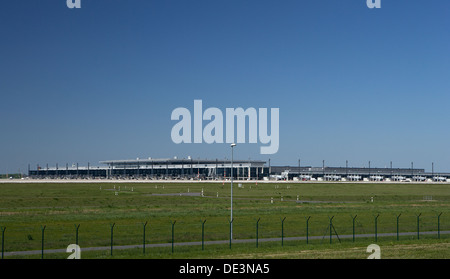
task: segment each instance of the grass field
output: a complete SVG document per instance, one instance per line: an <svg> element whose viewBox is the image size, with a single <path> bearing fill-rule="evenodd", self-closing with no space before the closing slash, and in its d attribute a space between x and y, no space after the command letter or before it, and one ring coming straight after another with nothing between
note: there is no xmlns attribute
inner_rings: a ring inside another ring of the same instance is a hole
<svg viewBox="0 0 450 279"><path fill-rule="evenodd" d="M375 234L375 225L377 234L396 233L398 220L400 232L418 232L434 231L438 231L438 214L440 231L450 231L450 184L322 183L254 183L235 182L233 192L233 240L251 239L249 243L233 243L231 250L228 242L208 245L208 241L229 240L230 196L230 183L167 183L161 182L141 183L0 183L0 225L4 231L4 252L42 250L42 234L44 226L44 249L63 249L76 241L76 228L79 224L78 243L82 251L82 258L362 258L367 258L366 246L375 242L374 236L352 239L349 234ZM376 243L382 248L382 258L450 258L450 235L433 233L429 235L408 235L377 237ZM142 248L115 250L111 257L111 250L87 251L87 247L107 247L111 245L111 232L113 232L113 246L143 244L143 230L146 221L145 243L148 247L144 256ZM202 241L202 223L205 219L204 228L205 247L203 251L201 245L175 246L172 253L172 246L150 247L154 244L172 242L172 226L174 243ZM256 248L256 228L258 224L258 240L281 238L283 218L283 241L259 241ZM68 253L45 253L45 258L67 258ZM42 254L5 256L5 258L40 258ZM308 216L308 243L304 240L287 240L293 237L306 237ZM334 237L330 243L330 217L333 225L332 235L341 236L340 241Z"/></svg>

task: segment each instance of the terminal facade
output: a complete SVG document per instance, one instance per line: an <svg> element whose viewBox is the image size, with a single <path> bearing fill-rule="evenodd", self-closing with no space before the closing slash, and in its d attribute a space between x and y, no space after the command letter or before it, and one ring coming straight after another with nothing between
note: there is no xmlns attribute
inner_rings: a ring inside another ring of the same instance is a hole
<svg viewBox="0 0 450 279"><path fill-rule="evenodd" d="M219 159L195 159L189 158L156 159L150 158L144 159L100 161L101 166L93 166L89 164L82 166L75 164L59 166L37 165L35 169L28 169L28 177L33 178L50 178L73 179L81 178L104 179L151 179L206 180L229 180L231 173L231 160ZM450 177L450 173L441 173L427 172L423 169L413 168L394 168L328 167L324 165L320 167L302 166L272 166L265 161L255 160L233 160L233 179L240 180L288 180L303 181L307 180L330 181L430 181L446 181Z"/></svg>

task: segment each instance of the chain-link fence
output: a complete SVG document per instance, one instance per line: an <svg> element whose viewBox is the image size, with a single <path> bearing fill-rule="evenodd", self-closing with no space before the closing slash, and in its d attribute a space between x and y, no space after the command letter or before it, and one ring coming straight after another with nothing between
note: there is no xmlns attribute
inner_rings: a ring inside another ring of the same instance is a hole
<svg viewBox="0 0 450 279"><path fill-rule="evenodd" d="M392 241L433 238L437 239L450 237L450 222L449 215L441 212L419 214L368 213L348 214L343 213L327 216L320 214L275 217L271 214L258 216L244 215L236 217L231 221L222 216L213 216L201 219L196 222L188 222L182 219L175 220L143 220L139 222L130 223L118 221L113 222L101 221L95 221L71 224L66 223L38 224L34 226L17 224L1 226L1 257L5 258L12 255L29 254L36 254L44 258L46 253L63 252L68 245L75 244L86 249L94 247L98 249L110 250L112 256L114 248L124 249L141 246L143 253L148 253L152 247L163 246L170 247L169 253L176 252L175 246L180 245L201 246L205 250L205 244L227 244L230 248L243 242L254 242L257 248L262 242L271 241L277 241L282 246L292 240L303 241L308 244L312 242L329 243L348 241L356 242L361 239L370 239L375 242L385 239Z"/></svg>

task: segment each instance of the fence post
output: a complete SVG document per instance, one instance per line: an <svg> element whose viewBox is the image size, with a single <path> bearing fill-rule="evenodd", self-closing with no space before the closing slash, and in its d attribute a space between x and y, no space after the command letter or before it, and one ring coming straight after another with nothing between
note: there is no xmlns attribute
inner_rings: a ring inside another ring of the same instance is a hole
<svg viewBox="0 0 450 279"><path fill-rule="evenodd" d="M401 212L397 217L397 242L399 239L399 217L401 216Z"/></svg>
<svg viewBox="0 0 450 279"><path fill-rule="evenodd" d="M309 225L309 220L311 216L308 216L308 218L305 217L306 221L306 242L308 245L308 239Z"/></svg>
<svg viewBox="0 0 450 279"><path fill-rule="evenodd" d="M80 225L81 224L76 225L75 223L74 227L75 225L76 235L76 240L75 238L76 242L76 245L78 245L78 232Z"/></svg>
<svg viewBox="0 0 450 279"><path fill-rule="evenodd" d="M110 254L112 257L113 253L113 231L115 224L114 222L111 226L110 224L111 228L111 232L110 237L111 240L110 245Z"/></svg>
<svg viewBox="0 0 450 279"><path fill-rule="evenodd" d="M229 220L229 225L230 229L229 230L229 247L231 250L232 238L232 223L234 219L230 219L232 220Z"/></svg>
<svg viewBox="0 0 450 279"><path fill-rule="evenodd" d="M176 220L173 222L171 222L172 226L172 254L174 251L174 226L176 222Z"/></svg>
<svg viewBox="0 0 450 279"><path fill-rule="evenodd" d="M284 246L284 242L283 244L284 240L284 222L286 218L285 216L282 220L281 218L282 225L281 238L282 242L281 240L282 247Z"/></svg>
<svg viewBox="0 0 450 279"><path fill-rule="evenodd" d="M206 218L203 222L202 220L202 252L204 249L204 225L206 221Z"/></svg>
<svg viewBox="0 0 450 279"><path fill-rule="evenodd" d="M333 215L330 219L329 217L330 224L329 222L329 231L330 241L330 245L332 242L332 225L333 227L332 223L332 219L335 217Z"/></svg>
<svg viewBox="0 0 450 279"><path fill-rule="evenodd" d="M421 212L418 216L417 214L417 235L418 241L420 239L419 232L419 224L420 220L419 217L421 216Z"/></svg>
<svg viewBox="0 0 450 279"><path fill-rule="evenodd" d="M356 214L354 217L352 215L352 229L353 227L352 232L353 230L352 237L354 243L355 241L355 220L357 216Z"/></svg>
<svg viewBox="0 0 450 279"><path fill-rule="evenodd" d="M1 259L4 259L4 236L6 228L7 227L0 227L2 232L2 246L1 255Z"/></svg>
<svg viewBox="0 0 450 279"><path fill-rule="evenodd" d="M148 222L147 220L144 224L143 222L143 254L145 254L145 247L146 241L145 243L146 230L146 226Z"/></svg>
<svg viewBox="0 0 450 279"><path fill-rule="evenodd" d="M438 239L440 239L440 217L442 213L442 211L438 216Z"/></svg>
<svg viewBox="0 0 450 279"><path fill-rule="evenodd" d="M256 223L256 248L258 248L258 228L260 219L259 217Z"/></svg>
<svg viewBox="0 0 450 279"><path fill-rule="evenodd" d="M379 216L379 213L375 218L375 242L377 242L377 220Z"/></svg>
<svg viewBox="0 0 450 279"><path fill-rule="evenodd" d="M44 253L44 234L46 226L45 224L43 227L41 226L42 235L41 250L41 259L43 259Z"/></svg>

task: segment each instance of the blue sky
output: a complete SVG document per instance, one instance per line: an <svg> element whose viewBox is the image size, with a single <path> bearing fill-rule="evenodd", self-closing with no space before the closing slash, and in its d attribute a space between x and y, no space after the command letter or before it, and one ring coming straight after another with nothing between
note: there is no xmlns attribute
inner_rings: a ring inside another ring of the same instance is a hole
<svg viewBox="0 0 450 279"><path fill-rule="evenodd" d="M226 108L280 108L280 147L278 153L271 155L259 155L259 144L240 144L234 151L238 159L270 159L273 165L296 164L300 158L303 165L321 166L323 159L329 166L344 166L347 159L350 166L388 166L392 160L394 167L409 167L412 161L415 167L431 170L431 162L435 163L435 171L450 171L449 127L450 83L450 2L446 0L382 0L382 9L368 9L365 0L147 0L82 0L82 9L68 9L64 0L5 0L0 7L0 173L25 171L28 166L74 163L96 165L101 160L157 157L230 158L229 144L174 144L169 134L175 122L170 119L171 112L179 106L193 110L194 99L202 99L204 108L217 107L224 112Z"/></svg>

